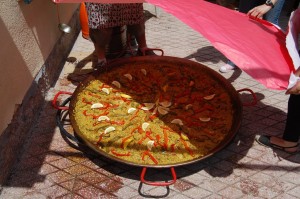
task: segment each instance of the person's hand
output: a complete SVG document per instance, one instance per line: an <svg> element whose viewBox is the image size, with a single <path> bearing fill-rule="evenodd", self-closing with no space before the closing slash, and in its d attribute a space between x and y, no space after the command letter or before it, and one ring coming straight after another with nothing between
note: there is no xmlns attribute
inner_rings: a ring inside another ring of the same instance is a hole
<svg viewBox="0 0 300 199"><path fill-rule="evenodd" d="M298 82L291 88L287 90L285 94L292 94L299 95L300 93L300 81L296 81Z"/></svg>
<svg viewBox="0 0 300 199"><path fill-rule="evenodd" d="M265 14L270 10L271 10L272 7L264 4L256 7L255 7L248 12L247 15L250 15L254 17L262 19L264 14Z"/></svg>

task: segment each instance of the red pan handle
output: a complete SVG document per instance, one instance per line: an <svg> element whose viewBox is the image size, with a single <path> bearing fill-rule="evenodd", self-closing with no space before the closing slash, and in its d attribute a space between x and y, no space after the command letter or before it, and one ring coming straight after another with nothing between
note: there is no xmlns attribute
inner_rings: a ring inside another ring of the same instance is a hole
<svg viewBox="0 0 300 199"><path fill-rule="evenodd" d="M149 185L156 186L167 186L171 185L175 183L177 179L176 173L174 167L172 167L170 168L172 175L173 179L172 181L164 182L153 182L145 180L145 176L147 168L145 166L142 170L141 175L141 182Z"/></svg>
<svg viewBox="0 0 300 199"><path fill-rule="evenodd" d="M143 56L145 56L147 51L160 51L161 53L160 57L161 56L164 56L164 51L162 49L156 48L145 48L142 50Z"/></svg>
<svg viewBox="0 0 300 199"><path fill-rule="evenodd" d="M55 95L55 96L53 100L52 101L52 105L55 109L62 110L67 110L70 108L66 106L58 106L57 104L57 100L60 95L65 94L71 95L73 94L72 92L60 91Z"/></svg>
<svg viewBox="0 0 300 199"><path fill-rule="evenodd" d="M256 95L251 89L245 88L243 89L237 90L237 92L241 92L246 91L250 92L253 98L253 101L252 102L244 103L241 105L246 106L253 106L257 104L257 99Z"/></svg>

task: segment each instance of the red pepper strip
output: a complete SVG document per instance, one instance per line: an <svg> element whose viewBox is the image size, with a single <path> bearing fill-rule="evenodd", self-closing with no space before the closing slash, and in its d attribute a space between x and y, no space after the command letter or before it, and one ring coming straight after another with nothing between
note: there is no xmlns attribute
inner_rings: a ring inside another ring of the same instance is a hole
<svg viewBox="0 0 300 199"><path fill-rule="evenodd" d="M105 103L104 107L98 108L96 109L101 110L106 110L111 108L115 108L119 106L120 105L112 105L108 103Z"/></svg>
<svg viewBox="0 0 300 199"><path fill-rule="evenodd" d="M146 137L147 137L151 140L155 140L151 135L152 131L151 133L151 129L150 131L146 131Z"/></svg>
<svg viewBox="0 0 300 199"><path fill-rule="evenodd" d="M101 99L101 97L97 95L90 92L87 94L93 97L95 97Z"/></svg>
<svg viewBox="0 0 300 199"><path fill-rule="evenodd" d="M131 122L136 116L137 118L137 115L140 110L141 109L137 109L137 110L134 115L130 120Z"/></svg>
<svg viewBox="0 0 300 199"><path fill-rule="evenodd" d="M142 155L142 160L144 161L145 156L148 155L152 161L156 164L158 164L158 162L152 154L148 151L144 151Z"/></svg>
<svg viewBox="0 0 300 199"><path fill-rule="evenodd" d="M142 138L138 141L138 144L142 144L142 143L146 138L147 140L147 136L146 136Z"/></svg>
<svg viewBox="0 0 300 199"><path fill-rule="evenodd" d="M100 144L100 143L102 140L104 133L102 132L99 137L98 142L97 140L97 145Z"/></svg>
<svg viewBox="0 0 300 199"><path fill-rule="evenodd" d="M127 103L128 104L132 103L131 102L131 100L123 97L121 97L123 101Z"/></svg>
<svg viewBox="0 0 300 199"><path fill-rule="evenodd" d="M136 115L135 115L129 120L131 121L138 116Z"/></svg>
<svg viewBox="0 0 300 199"><path fill-rule="evenodd" d="M137 127L131 130L131 134L133 134L137 129L139 133L141 133L141 129L142 130L140 126Z"/></svg>
<svg viewBox="0 0 300 199"><path fill-rule="evenodd" d="M171 152L174 152L175 150L175 144L172 144L171 147Z"/></svg>
<svg viewBox="0 0 300 199"><path fill-rule="evenodd" d="M121 121L107 121L110 122L112 124L120 125L124 125L125 123L125 121L123 120Z"/></svg>
<svg viewBox="0 0 300 199"><path fill-rule="evenodd" d="M122 154L115 151L115 149L111 149L111 153L117 156L130 156L131 155L130 152Z"/></svg>
<svg viewBox="0 0 300 199"><path fill-rule="evenodd" d="M83 113L85 116L92 116L94 120L95 119L96 119L100 117L101 116L109 115L108 114L108 112L104 112L104 113L99 115L89 114L88 115L87 110L84 110Z"/></svg>
<svg viewBox="0 0 300 199"><path fill-rule="evenodd" d="M125 123L125 121L124 120L120 121L112 121L106 120L101 122L96 122L92 125L94 126L98 125L104 122L106 123L120 125L124 125Z"/></svg>
<svg viewBox="0 0 300 199"><path fill-rule="evenodd" d="M164 146L165 150L168 150L168 135L166 129L163 130L164 136Z"/></svg>
<svg viewBox="0 0 300 199"><path fill-rule="evenodd" d="M173 130L171 128L163 126L159 126L164 130L168 130L167 131L173 132Z"/></svg>
<svg viewBox="0 0 300 199"><path fill-rule="evenodd" d="M85 101L87 100L84 98L82 98L82 101L83 103L92 105L92 102Z"/></svg>
<svg viewBox="0 0 300 199"><path fill-rule="evenodd" d="M121 92L121 90L114 88L113 88L112 92L116 93Z"/></svg>
<svg viewBox="0 0 300 199"><path fill-rule="evenodd" d="M120 96L115 97L111 98L115 100L118 99L116 100L121 100L125 102L131 102L131 100L125 98Z"/></svg>
<svg viewBox="0 0 300 199"><path fill-rule="evenodd" d="M157 144L163 147L163 144L160 143L160 136L158 135L156 135L156 142L154 143L157 143L156 146Z"/></svg>
<svg viewBox="0 0 300 199"><path fill-rule="evenodd" d="M149 117L149 118L152 122L156 117L157 119L157 115L155 114L150 116Z"/></svg>
<svg viewBox="0 0 300 199"><path fill-rule="evenodd" d="M109 108L116 108L120 106L118 104L114 105L110 105L109 103Z"/></svg>
<svg viewBox="0 0 300 199"><path fill-rule="evenodd" d="M122 141L121 147L124 149L124 144L126 141L127 140L131 137L133 136L131 135L129 136L124 138Z"/></svg>
<svg viewBox="0 0 300 199"><path fill-rule="evenodd" d="M160 144L160 135L156 135L156 139L158 144Z"/></svg>
<svg viewBox="0 0 300 199"><path fill-rule="evenodd" d="M103 85L99 87L101 91L103 88L112 88L110 86L106 84L101 84Z"/></svg>
<svg viewBox="0 0 300 199"><path fill-rule="evenodd" d="M185 148L189 153L193 158L194 156L193 151L191 150L186 142L186 141L181 138L180 140L181 140Z"/></svg>

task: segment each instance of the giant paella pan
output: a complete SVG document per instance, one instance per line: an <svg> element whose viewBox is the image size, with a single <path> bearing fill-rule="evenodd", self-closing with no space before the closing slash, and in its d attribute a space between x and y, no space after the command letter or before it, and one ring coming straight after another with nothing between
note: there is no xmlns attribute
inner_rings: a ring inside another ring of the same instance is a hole
<svg viewBox="0 0 300 199"><path fill-rule="evenodd" d="M134 57L118 60L110 64L104 69L94 72L80 84L72 95L69 107L70 120L76 134L84 144L98 153L113 160L130 165L148 168L171 168L178 166L190 164L204 159L223 149L233 138L240 127L242 115L242 104L238 93L230 83L221 75L209 68L196 62L180 58L164 56L146 56L142 57Z"/></svg>

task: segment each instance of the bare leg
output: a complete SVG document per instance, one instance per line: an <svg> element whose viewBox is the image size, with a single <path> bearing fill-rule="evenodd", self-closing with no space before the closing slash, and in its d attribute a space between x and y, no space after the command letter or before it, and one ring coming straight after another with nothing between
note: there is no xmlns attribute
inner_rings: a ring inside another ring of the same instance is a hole
<svg viewBox="0 0 300 199"><path fill-rule="evenodd" d="M129 25L127 26L128 30L128 32L132 35L134 35L136 39L140 49L142 48L146 48L147 47L145 31L145 24L143 23L141 24Z"/></svg>
<svg viewBox="0 0 300 199"><path fill-rule="evenodd" d="M90 29L90 36L94 44L96 54L98 61L97 63L101 65L106 63L106 59L105 55L106 49L109 44L111 38L112 32L112 28L109 28L105 29Z"/></svg>
<svg viewBox="0 0 300 199"><path fill-rule="evenodd" d="M138 45L138 55L156 55L152 50L148 48L146 40L145 25L144 23L140 24L132 25L127 26L129 34L130 34L134 35L137 41Z"/></svg>

